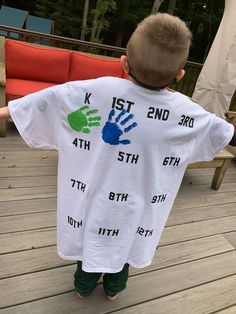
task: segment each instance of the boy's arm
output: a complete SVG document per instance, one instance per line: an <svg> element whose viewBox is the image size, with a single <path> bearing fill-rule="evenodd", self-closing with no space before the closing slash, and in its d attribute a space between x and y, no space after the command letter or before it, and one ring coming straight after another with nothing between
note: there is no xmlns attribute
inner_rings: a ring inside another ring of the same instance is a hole
<svg viewBox="0 0 236 314"><path fill-rule="evenodd" d="M11 118L8 107L6 105L5 107L1 107L0 110L0 119L5 119L3 120Z"/></svg>

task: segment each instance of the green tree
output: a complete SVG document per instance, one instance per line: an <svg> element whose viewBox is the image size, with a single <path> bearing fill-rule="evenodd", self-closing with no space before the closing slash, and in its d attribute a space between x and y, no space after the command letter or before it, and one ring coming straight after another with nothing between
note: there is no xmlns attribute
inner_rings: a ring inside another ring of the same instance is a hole
<svg viewBox="0 0 236 314"><path fill-rule="evenodd" d="M149 15L153 8L155 3L160 1L148 0L90 0L87 18L87 29L84 35L84 40L93 40L116 46L125 46L137 24L144 18ZM161 4L157 11L166 12L178 16L186 22L193 34L193 40L190 52L190 59L194 61L204 62L219 26L224 10L224 1L220 0L161 0ZM84 5L86 0L69 0L65 1L59 0L56 2L52 0L38 0L29 2L28 0L5 0L5 5L11 6L20 9L29 10L31 14L47 18L53 19L55 23L55 34L76 38L80 38L82 29L83 11Z"/></svg>
<svg viewBox="0 0 236 314"><path fill-rule="evenodd" d="M62 0L58 0L55 5L55 2L51 0L36 0L36 7L35 14L42 17L47 18L54 20L54 24L55 34L62 36L66 36L75 38L79 38L82 24L82 17L83 11L82 0L68 0L66 1Z"/></svg>
<svg viewBox="0 0 236 314"><path fill-rule="evenodd" d="M92 10L93 18L92 28L91 30L90 41L101 42L102 40L100 36L102 30L106 30L110 25L109 21L105 18L106 13L109 12L116 10L116 2L113 0L97 0L96 4L96 8Z"/></svg>
<svg viewBox="0 0 236 314"><path fill-rule="evenodd" d="M7 6L24 10L29 11L31 15L34 12L35 8L35 1L21 0L5 0L4 2L3 0L1 4Z"/></svg>
<svg viewBox="0 0 236 314"><path fill-rule="evenodd" d="M55 6L51 0L36 0L36 8L35 13L39 16L46 18L50 18L53 13L55 9Z"/></svg>
<svg viewBox="0 0 236 314"><path fill-rule="evenodd" d="M119 6L119 10L118 15L116 27L116 37L114 45L117 46L122 46L125 30L128 24L127 18L129 6L129 0L123 0L122 2L121 0L121 5Z"/></svg>
<svg viewBox="0 0 236 314"><path fill-rule="evenodd" d="M186 0L178 0L176 5L175 14L185 21L188 25L193 34L193 38L192 45L190 51L190 56L193 61L204 62L207 55L209 49L213 41L219 26L224 10L224 1L220 0L194 0L190 1Z"/></svg>
<svg viewBox="0 0 236 314"><path fill-rule="evenodd" d="M139 22L144 18L150 14L153 4L153 0L138 1L136 0L121 0L117 2L117 10L107 14L107 18L110 23L111 27L107 29L104 35L104 42L110 44L118 46L125 46L129 38Z"/></svg>
<svg viewBox="0 0 236 314"><path fill-rule="evenodd" d="M85 37L87 30L87 20L88 16L89 4L89 0L85 0L84 2L83 17L81 30L81 34L80 39L83 40L85 39Z"/></svg>
<svg viewBox="0 0 236 314"><path fill-rule="evenodd" d="M167 12L172 15L173 15L176 7L177 0L169 0L168 8Z"/></svg>
<svg viewBox="0 0 236 314"><path fill-rule="evenodd" d="M165 0L154 0L154 1L151 13L157 13L158 12L161 5L164 1Z"/></svg>

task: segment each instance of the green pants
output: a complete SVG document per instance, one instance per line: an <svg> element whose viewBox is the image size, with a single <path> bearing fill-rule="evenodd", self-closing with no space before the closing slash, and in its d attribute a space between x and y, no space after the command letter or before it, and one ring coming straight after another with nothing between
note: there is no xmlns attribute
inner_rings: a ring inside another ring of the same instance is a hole
<svg viewBox="0 0 236 314"><path fill-rule="evenodd" d="M80 295L85 297L90 295L96 287L98 281L103 273L89 273L82 270L82 262L78 261L77 265L77 269L74 275L74 281L75 289ZM120 292L126 288L126 284L128 277L129 265L125 264L123 268L120 272L116 273L108 273L104 274L103 279L103 285L105 293L109 296L113 296Z"/></svg>

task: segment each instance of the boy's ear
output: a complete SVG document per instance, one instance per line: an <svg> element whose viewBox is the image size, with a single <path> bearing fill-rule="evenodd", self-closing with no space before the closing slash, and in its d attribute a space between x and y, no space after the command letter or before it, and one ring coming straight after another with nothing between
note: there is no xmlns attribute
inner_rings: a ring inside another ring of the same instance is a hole
<svg viewBox="0 0 236 314"><path fill-rule="evenodd" d="M183 69L181 69L178 73L176 77L176 80L179 81L183 78L185 74L185 70Z"/></svg>
<svg viewBox="0 0 236 314"><path fill-rule="evenodd" d="M128 73L129 72L129 68L127 58L127 56L123 55L120 57L120 61L123 69L125 73Z"/></svg>

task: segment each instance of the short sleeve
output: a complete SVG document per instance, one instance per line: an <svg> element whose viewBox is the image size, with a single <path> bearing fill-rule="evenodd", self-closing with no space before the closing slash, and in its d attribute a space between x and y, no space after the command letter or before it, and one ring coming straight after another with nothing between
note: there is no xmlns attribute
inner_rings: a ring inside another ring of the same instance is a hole
<svg viewBox="0 0 236 314"><path fill-rule="evenodd" d="M35 148L50 149L57 149L58 145L59 133L61 129L60 124L60 103L58 95L59 91L58 86L54 87L48 88L36 93L31 94L16 100L10 101L8 105L11 117L24 141L31 147Z"/></svg>
<svg viewBox="0 0 236 314"><path fill-rule="evenodd" d="M208 123L205 118L205 126L202 125L202 130L195 142L194 149L193 153L191 157L191 163L195 162L206 161L212 160L220 151L228 145L232 138L234 133L234 127L223 119L218 117L213 114L208 113Z"/></svg>

